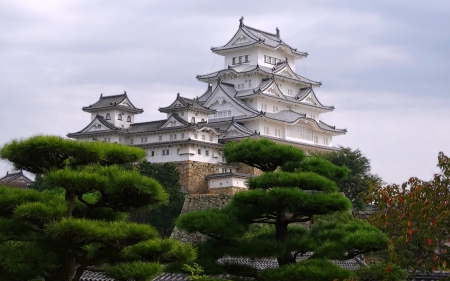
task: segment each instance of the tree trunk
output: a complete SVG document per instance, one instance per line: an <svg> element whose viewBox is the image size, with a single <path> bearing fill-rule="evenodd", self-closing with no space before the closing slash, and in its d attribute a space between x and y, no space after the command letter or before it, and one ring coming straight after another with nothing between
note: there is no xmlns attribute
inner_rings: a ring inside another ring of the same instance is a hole
<svg viewBox="0 0 450 281"><path fill-rule="evenodd" d="M62 267L59 280L64 281L72 281L73 276L74 278L75 268L75 258L71 253L67 253L64 257L62 265Z"/></svg>
<svg viewBox="0 0 450 281"><path fill-rule="evenodd" d="M69 204L69 208L67 212L66 217L68 218L72 217L72 213L74 206L75 197L75 193L72 191L66 190L65 199L65 201Z"/></svg>
<svg viewBox="0 0 450 281"><path fill-rule="evenodd" d="M276 240L281 242L284 243L288 238L288 223L284 221L282 217L278 216L275 224L276 232ZM279 266L280 266L297 263L295 259L292 255L289 249L287 249L285 253L284 253L282 257L277 257L277 259Z"/></svg>

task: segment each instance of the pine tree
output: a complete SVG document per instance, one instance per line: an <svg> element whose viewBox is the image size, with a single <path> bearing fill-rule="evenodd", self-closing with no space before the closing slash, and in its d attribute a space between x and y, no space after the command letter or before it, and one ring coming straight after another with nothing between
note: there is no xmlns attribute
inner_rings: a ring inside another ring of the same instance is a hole
<svg viewBox="0 0 450 281"><path fill-rule="evenodd" d="M223 150L227 162L241 162L260 169L265 173L249 180L249 190L235 194L230 204L221 210L214 209L184 214L177 221L177 225L189 233L199 232L210 237L200 248L199 255L209 255L208 259L214 260L224 255L258 258L267 257L276 257L280 267L263 271L257 277L262 280L301 280L341 280L349 277L352 272L338 267L327 260L332 259L349 259L370 251L386 248L388 239L376 228L366 223L352 218L349 212L351 205L351 201L338 191L338 186L330 179L343 178L349 173L346 168L335 166L330 162L319 157L306 157L302 150L289 146L278 144L265 139L248 139L238 143L228 143ZM309 259L297 263L296 258L314 252ZM236 268L228 265L220 269L236 274ZM329 220L325 217L333 214L340 219ZM257 276L254 272L249 274L247 270L247 274ZM210 266L204 262L205 267Z"/></svg>
<svg viewBox="0 0 450 281"><path fill-rule="evenodd" d="M23 190L5 187L0 187L0 280L45 280L78 281L85 270L102 271L118 280L150 280L161 271L161 263L168 263L174 261L188 262L194 260L197 253L188 245L181 245L177 241L160 239L154 228L149 225L127 222L127 214L132 210L138 208L146 208L167 202L168 198L161 185L153 179L143 176L137 171L125 171L119 164L140 161L146 153L141 149L118 144L79 142L52 136L37 136L26 140L14 141L5 145L0 151L0 157L11 161L16 168L43 175L45 181L54 189L41 192L34 190Z"/></svg>

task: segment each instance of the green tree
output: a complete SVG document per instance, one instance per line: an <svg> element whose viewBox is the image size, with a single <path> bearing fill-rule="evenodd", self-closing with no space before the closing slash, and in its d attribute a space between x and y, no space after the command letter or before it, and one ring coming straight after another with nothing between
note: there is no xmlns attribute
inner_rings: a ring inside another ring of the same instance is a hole
<svg viewBox="0 0 450 281"><path fill-rule="evenodd" d="M340 212L347 215L351 207L351 201L339 193L336 184L328 178L345 177L347 173L347 168L333 165L328 161L316 157L306 158L301 150L293 147L274 143L265 139L258 140L248 139L238 143L229 143L224 148L224 154L227 162L242 162L266 171L263 175L249 180L249 191L235 194L230 204L221 210L214 209L184 214L177 221L176 225L190 233L198 231L210 237L200 248L199 255L209 255L209 260L214 260L223 255L254 257L276 257L281 268L266 270L257 276L262 280L297 280L301 277L305 280L330 280L348 278L352 273L323 260L330 259L348 259L367 252L385 248L388 240L378 229L365 222L350 218L346 221L329 221L325 219L315 222L318 217ZM315 252L307 261L296 262L296 258L309 252ZM223 267L222 270L235 274L236 267ZM203 263L204 269L211 264ZM308 228L304 223L312 223ZM254 271L248 275L257 275Z"/></svg>
<svg viewBox="0 0 450 281"><path fill-rule="evenodd" d="M438 158L438 166L441 170L441 174L435 174L431 181L424 181L413 177L401 185L394 184L382 187L373 185L367 193L366 201L374 204L378 211L371 218L371 222L387 233L390 238L389 247L389 261L413 271L432 271L438 269L447 269L450 261L450 222L449 218L450 212L449 206L450 198L450 159L440 151Z"/></svg>
<svg viewBox="0 0 450 281"><path fill-rule="evenodd" d="M383 181L378 175L374 175L370 173L371 168L369 159L365 156L362 153L359 149L354 150L348 147L344 147L340 146L338 151L329 153L320 153L321 157L328 160L335 165L340 166L344 166L349 169L350 172L346 178L336 178L334 179L340 191L344 192L347 197L351 200L354 208L359 209L364 209L364 200L359 195L363 192L369 189L370 184L381 185Z"/></svg>
<svg viewBox="0 0 450 281"><path fill-rule="evenodd" d="M172 163L151 163L145 160L136 166L142 175L156 179L163 187L165 191L169 194L169 200L168 204L156 206L149 211L143 211L136 214L140 222L148 223L155 227L162 237L170 237L170 236L175 225L175 220L180 214L184 201L184 195L181 191L181 186L179 181L180 173Z"/></svg>
<svg viewBox="0 0 450 281"><path fill-rule="evenodd" d="M137 171L125 171L119 164L140 161L146 154L141 149L118 144L79 142L52 136L37 136L26 140L14 141L3 146L0 151L0 157L11 161L16 168L45 175L43 180L53 188L59 188L48 192L0 187L0 280L45 280L78 281L85 270L102 271L118 280L150 280L161 271L161 263L168 263L174 261L189 262L195 258L195 251L188 245L182 245L170 239L166 240L159 238L156 230L148 225L127 222L127 213L136 208L146 208L167 202L168 196L156 180L143 176Z"/></svg>

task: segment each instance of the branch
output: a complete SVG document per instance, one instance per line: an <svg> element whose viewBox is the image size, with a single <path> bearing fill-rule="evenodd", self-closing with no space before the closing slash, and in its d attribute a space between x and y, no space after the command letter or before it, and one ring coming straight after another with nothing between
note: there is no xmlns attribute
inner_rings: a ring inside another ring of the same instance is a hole
<svg viewBox="0 0 450 281"><path fill-rule="evenodd" d="M103 272L104 270L104 268L103 267L93 266L87 266L86 269L87 270L94 272Z"/></svg>

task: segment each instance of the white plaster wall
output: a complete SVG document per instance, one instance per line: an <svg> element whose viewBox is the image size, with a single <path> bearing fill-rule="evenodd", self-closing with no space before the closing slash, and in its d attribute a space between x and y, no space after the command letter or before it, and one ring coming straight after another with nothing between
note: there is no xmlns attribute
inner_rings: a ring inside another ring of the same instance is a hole
<svg viewBox="0 0 450 281"><path fill-rule="evenodd" d="M210 179L208 180L208 184L209 188L217 188L232 187L230 186L236 187L247 188L246 184L245 186L246 179L239 178L231 176L229 177L217 179Z"/></svg>
<svg viewBox="0 0 450 281"><path fill-rule="evenodd" d="M183 161L188 160L201 162L208 163L216 163L220 160L218 156L219 154L218 148L214 148L205 146L197 145L186 146L174 145L165 145L152 148L146 148L147 155L146 159L150 162L160 163L178 161ZM163 155L163 150L169 150L169 154ZM209 152L209 156L206 155L206 150L210 151ZM198 154L198 149L201 149L201 154ZM152 156L152 151L154 151L154 156Z"/></svg>
<svg viewBox="0 0 450 281"><path fill-rule="evenodd" d="M117 110L118 109L110 109L112 110L101 111L93 113L91 113L91 121L94 120L97 114L101 116L106 120L106 116L108 112L109 113L111 119L106 121L120 128L121 127L125 128L125 129L129 127L129 125L134 123L134 118L135 114ZM122 121L118 120L117 120L119 113L123 113L122 117ZM127 122L127 119L129 115L131 118L131 122Z"/></svg>
<svg viewBox="0 0 450 281"><path fill-rule="evenodd" d="M274 51L263 47L259 47L258 50L258 64L269 67L273 67L275 65L271 64L265 63L264 56L265 55L273 57L282 60L280 61L284 61L287 56L289 65L295 72L295 69L294 56L284 53L280 48Z"/></svg>

